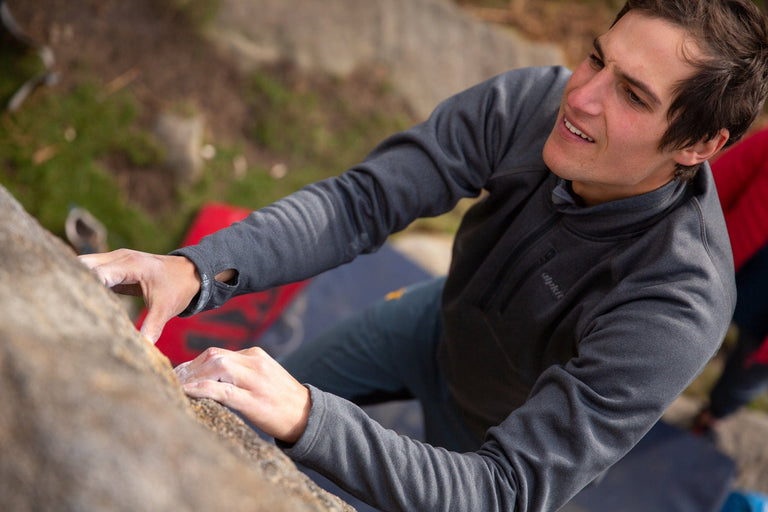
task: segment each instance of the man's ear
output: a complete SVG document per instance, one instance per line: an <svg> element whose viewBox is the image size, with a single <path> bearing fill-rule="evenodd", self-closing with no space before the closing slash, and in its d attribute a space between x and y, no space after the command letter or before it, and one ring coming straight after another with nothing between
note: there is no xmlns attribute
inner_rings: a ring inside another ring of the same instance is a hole
<svg viewBox="0 0 768 512"><path fill-rule="evenodd" d="M710 158L723 148L729 138L729 131L723 127L714 137L708 140L703 140L680 150L675 159L678 164L685 166L693 166L701 163Z"/></svg>

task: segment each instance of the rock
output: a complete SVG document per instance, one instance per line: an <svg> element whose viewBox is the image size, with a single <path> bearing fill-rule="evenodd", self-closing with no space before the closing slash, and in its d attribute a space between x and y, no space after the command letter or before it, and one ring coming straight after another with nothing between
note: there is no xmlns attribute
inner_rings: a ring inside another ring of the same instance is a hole
<svg viewBox="0 0 768 512"><path fill-rule="evenodd" d="M41 228L1 186L0 189L0 318L0 474L0 500L3 510L120 511L155 510L344 511L353 508L317 487L275 446L262 440L237 417L221 405L208 400L191 402L182 393L167 359L138 333L118 301L75 257L70 247Z"/></svg>
<svg viewBox="0 0 768 512"><path fill-rule="evenodd" d="M355 0L222 0L216 19L208 31L213 41L230 53L246 69L283 60L291 61L301 68L345 76L356 69L382 65L387 68L395 89L404 96L419 115L427 116L439 101L476 83L511 68L535 65L563 64L564 59L560 50L554 45L526 41L513 32L503 31L470 17L450 2L443 0L381 0L373 3Z"/></svg>
<svg viewBox="0 0 768 512"><path fill-rule="evenodd" d="M736 463L737 473L733 487L768 494L768 451L765 441L768 437L768 413L743 408L720 421L715 428L713 440L717 449L731 458ZM677 398L665 413L663 419L668 423L683 429L689 429L696 415L705 405L704 401L684 394Z"/></svg>
<svg viewBox="0 0 768 512"><path fill-rule="evenodd" d="M737 463L737 476L733 487L768 494L768 451L765 446L768 438L768 416L763 412L753 411L745 408L724 419L716 428L717 433L716 440L718 449L731 457Z"/></svg>
<svg viewBox="0 0 768 512"><path fill-rule="evenodd" d="M199 116L187 117L166 113L162 113L156 121L155 132L165 151L165 164L173 175L177 183L184 185L194 184L200 179L202 171L202 160L201 151L203 132L203 122Z"/></svg>
<svg viewBox="0 0 768 512"><path fill-rule="evenodd" d="M417 232L413 233L405 233L391 238L391 243L396 249L433 276L440 276L447 275L450 265L452 252L453 236L439 233Z"/></svg>

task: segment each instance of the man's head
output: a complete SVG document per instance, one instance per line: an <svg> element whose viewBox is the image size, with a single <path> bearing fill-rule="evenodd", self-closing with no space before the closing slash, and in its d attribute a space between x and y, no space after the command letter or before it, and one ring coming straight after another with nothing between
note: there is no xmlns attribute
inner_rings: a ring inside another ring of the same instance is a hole
<svg viewBox="0 0 768 512"><path fill-rule="evenodd" d="M731 134L726 146L740 139L758 115L768 94L768 29L765 16L751 0L628 0L617 16L614 24L630 11L638 11L652 17L661 19L683 28L693 40L700 53L697 57L687 56L695 69L695 74L678 85L676 97L668 112L670 124L660 144L660 148L682 148L698 141L713 139L723 127ZM678 166L676 175L684 179L691 178L700 166Z"/></svg>
<svg viewBox="0 0 768 512"><path fill-rule="evenodd" d="M662 186L675 176L685 179L693 176L701 163L722 148L733 134L734 141L743 134L761 107L768 76L768 47L765 17L747 0L724 1L674 0L630 0L607 33L596 39L593 51L575 70L566 86L557 122L544 148L544 160L553 172L573 182L573 189L589 204L640 194Z"/></svg>

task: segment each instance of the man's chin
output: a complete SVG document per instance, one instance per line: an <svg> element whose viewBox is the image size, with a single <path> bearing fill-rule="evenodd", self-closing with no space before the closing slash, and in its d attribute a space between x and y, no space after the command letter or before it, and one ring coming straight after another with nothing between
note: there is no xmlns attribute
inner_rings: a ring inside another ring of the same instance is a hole
<svg viewBox="0 0 768 512"><path fill-rule="evenodd" d="M542 153L543 161L550 171L559 176L562 177L560 173L563 168L562 164L560 161L561 155L560 157L556 144L553 140L553 134L550 134L543 148Z"/></svg>

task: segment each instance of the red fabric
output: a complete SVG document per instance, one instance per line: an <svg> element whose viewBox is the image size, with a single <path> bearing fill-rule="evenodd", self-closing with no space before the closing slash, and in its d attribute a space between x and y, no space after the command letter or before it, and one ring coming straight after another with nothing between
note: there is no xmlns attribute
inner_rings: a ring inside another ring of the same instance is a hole
<svg viewBox="0 0 768 512"><path fill-rule="evenodd" d="M763 341L761 345L752 356L752 361L764 365L768 365L768 336Z"/></svg>
<svg viewBox="0 0 768 512"><path fill-rule="evenodd" d="M733 252L736 271L768 241L768 128L764 128L741 141L730 148L712 163L713 174L725 217Z"/></svg>
<svg viewBox="0 0 768 512"><path fill-rule="evenodd" d="M173 366L194 358L210 346L217 346L237 351L256 345L259 338L279 316L285 308L309 281L304 281L275 288L261 292L234 297L218 309L204 312L187 318L175 317L168 322L156 344L157 348L169 358ZM203 237L242 219L249 214L250 210L222 204L211 203L203 206L193 222L182 244L186 246L198 243ZM136 322L139 327L146 316L146 308L140 315Z"/></svg>
<svg viewBox="0 0 768 512"><path fill-rule="evenodd" d="M730 238L736 271L768 242L768 126L750 135L730 148L712 163L712 169ZM753 361L768 365L768 336L753 357Z"/></svg>

